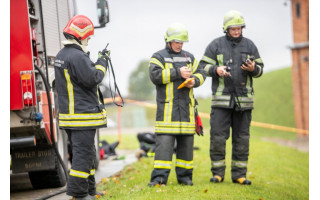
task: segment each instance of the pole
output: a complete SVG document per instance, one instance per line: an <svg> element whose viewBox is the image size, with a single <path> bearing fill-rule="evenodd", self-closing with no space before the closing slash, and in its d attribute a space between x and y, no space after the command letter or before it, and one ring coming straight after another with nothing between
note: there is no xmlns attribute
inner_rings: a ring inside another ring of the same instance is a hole
<svg viewBox="0 0 320 200"><path fill-rule="evenodd" d="M122 109L121 111L121 106L118 106L118 136L119 146L121 143L121 115ZM121 99L119 94L118 96L118 100L119 99L118 103L120 104L121 103Z"/></svg>

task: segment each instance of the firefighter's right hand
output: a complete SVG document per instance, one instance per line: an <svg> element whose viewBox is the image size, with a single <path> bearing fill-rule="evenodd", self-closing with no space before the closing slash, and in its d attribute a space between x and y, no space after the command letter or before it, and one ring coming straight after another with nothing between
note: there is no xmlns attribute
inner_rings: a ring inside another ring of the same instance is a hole
<svg viewBox="0 0 320 200"><path fill-rule="evenodd" d="M190 78L191 74L191 71L188 67L184 66L180 68L180 73L182 78L186 79Z"/></svg>
<svg viewBox="0 0 320 200"><path fill-rule="evenodd" d="M221 66L217 67L216 71L219 76L221 77L225 76L226 77L230 76L230 72L227 72L226 70L226 66Z"/></svg>

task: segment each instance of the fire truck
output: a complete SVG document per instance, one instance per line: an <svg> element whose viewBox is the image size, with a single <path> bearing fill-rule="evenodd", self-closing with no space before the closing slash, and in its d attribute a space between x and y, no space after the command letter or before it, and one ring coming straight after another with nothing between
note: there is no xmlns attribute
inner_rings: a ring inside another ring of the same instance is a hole
<svg viewBox="0 0 320 200"><path fill-rule="evenodd" d="M10 139L11 173L28 173L31 183L35 189L42 188L60 187L66 185L66 178L68 162L71 153L68 149L68 141L67 134L61 129L59 129L58 120L59 107L55 88L54 67L53 67L55 56L62 47L61 41L65 39L62 32L69 19L78 14L83 14L89 17L93 22L96 28L103 28L109 21L108 2L103 0L10 0ZM98 148L99 134L97 130L96 139L96 148ZM99 152L97 149L97 160L99 160Z"/></svg>

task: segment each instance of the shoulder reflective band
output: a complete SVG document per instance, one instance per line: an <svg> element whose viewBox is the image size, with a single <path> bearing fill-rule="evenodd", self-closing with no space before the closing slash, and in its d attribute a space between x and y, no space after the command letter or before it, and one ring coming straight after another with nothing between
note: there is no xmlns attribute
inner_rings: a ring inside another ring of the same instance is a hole
<svg viewBox="0 0 320 200"><path fill-rule="evenodd" d="M164 67L162 63L158 60L155 58L151 58L150 63L152 63L159 66L163 69L164 69Z"/></svg>

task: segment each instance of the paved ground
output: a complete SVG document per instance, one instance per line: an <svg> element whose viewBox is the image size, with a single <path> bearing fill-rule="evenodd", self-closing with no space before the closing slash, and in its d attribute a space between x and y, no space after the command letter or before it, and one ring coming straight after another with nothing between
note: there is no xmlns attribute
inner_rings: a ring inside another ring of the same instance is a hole
<svg viewBox="0 0 320 200"><path fill-rule="evenodd" d="M31 200L38 199L44 196L49 195L58 191L66 189L64 188L66 187L51 189L33 190L30 182L27 173L21 173L23 174L11 175L10 178L10 200ZM131 164L137 160L135 156L135 150L128 151L124 150L116 150L118 156L125 156L125 159L121 160L112 160L116 157L111 157L105 160L101 160L100 163L99 168L96 172L96 182L99 183L102 178L109 177L115 174L123 169L127 165ZM64 193L58 195L47 199L51 200L67 200L72 199Z"/></svg>
<svg viewBox="0 0 320 200"><path fill-rule="evenodd" d="M298 136L296 140L290 140L275 138L268 138L266 137L262 138L262 140L269 141L276 143L280 145L291 147L299 150L305 152L309 152L309 136Z"/></svg>

